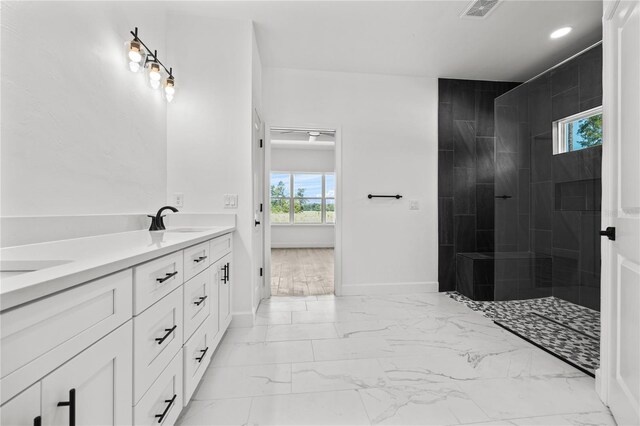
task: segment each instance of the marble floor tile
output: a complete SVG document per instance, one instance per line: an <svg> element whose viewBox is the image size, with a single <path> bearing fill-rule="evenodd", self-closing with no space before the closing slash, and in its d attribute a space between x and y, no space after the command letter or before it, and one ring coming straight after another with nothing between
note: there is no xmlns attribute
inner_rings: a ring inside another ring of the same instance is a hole
<svg viewBox="0 0 640 426"><path fill-rule="evenodd" d="M266 338L268 326L264 326L258 326L242 328L232 328L228 329L223 338L222 342L226 343L245 342L264 342Z"/></svg>
<svg viewBox="0 0 640 426"><path fill-rule="evenodd" d="M291 302L269 303L261 303L258 309L258 313L288 312L299 311L305 311L307 310L305 301L289 301Z"/></svg>
<svg viewBox="0 0 640 426"><path fill-rule="evenodd" d="M582 374L582 377L564 377L560 376L550 377L546 376L520 377L501 379L474 380L458 383L462 390L466 393L493 419L505 419L597 411L608 411L595 392L594 379Z"/></svg>
<svg viewBox="0 0 640 426"><path fill-rule="evenodd" d="M385 387L388 383L386 376L377 359L358 359L354 360L324 361L292 364L292 393L344 390L377 387Z"/></svg>
<svg viewBox="0 0 640 426"><path fill-rule="evenodd" d="M219 353L214 354L212 361L212 365L217 366L235 366L288 363L295 362L305 362L314 361L312 345L311 341L285 341L283 342L246 342L222 344Z"/></svg>
<svg viewBox="0 0 640 426"><path fill-rule="evenodd" d="M602 412L580 413L575 413L552 416L534 417L509 420L511 423L518 426L545 426L549 425L560 426L591 426L595 425L604 426L613 426L617 425L610 413L600 411Z"/></svg>
<svg viewBox="0 0 640 426"><path fill-rule="evenodd" d="M307 296L273 296L270 298L261 300L261 305L265 305L270 304L288 302L296 302L305 301L303 302L317 301L318 296L312 295Z"/></svg>
<svg viewBox="0 0 640 426"><path fill-rule="evenodd" d="M423 425L452 425L473 422L485 421L489 419L480 407L464 392L454 383L420 386L392 386L383 388L359 390L372 424Z"/></svg>
<svg viewBox="0 0 640 426"><path fill-rule="evenodd" d="M262 325L285 324L291 324L292 320L292 312L286 311L280 312L257 312L255 320L255 325Z"/></svg>
<svg viewBox="0 0 640 426"><path fill-rule="evenodd" d="M282 395L254 398L252 404L249 417L249 424L270 425L366 425L370 424L361 399L356 390L347 391L309 393Z"/></svg>
<svg viewBox="0 0 640 426"><path fill-rule="evenodd" d="M333 323L319 323L317 324L301 324L279 325L273 325L269 326L266 336L266 341L277 341L300 340L323 339L336 338L338 337Z"/></svg>
<svg viewBox="0 0 640 426"><path fill-rule="evenodd" d="M373 338L351 339L335 339L313 340L313 348L315 361L338 360L386 357L394 355L394 351L383 338Z"/></svg>
<svg viewBox="0 0 640 426"><path fill-rule="evenodd" d="M267 364L260 365L233 367L228 366L220 367L211 366L206 372L201 384L193 397L197 400L222 399L240 397L256 396L291 393L291 364Z"/></svg>
<svg viewBox="0 0 640 426"><path fill-rule="evenodd" d="M176 424L179 426L209 426L242 425L247 424L252 398L238 398L236 399L198 401L192 400L188 406L184 409Z"/></svg>

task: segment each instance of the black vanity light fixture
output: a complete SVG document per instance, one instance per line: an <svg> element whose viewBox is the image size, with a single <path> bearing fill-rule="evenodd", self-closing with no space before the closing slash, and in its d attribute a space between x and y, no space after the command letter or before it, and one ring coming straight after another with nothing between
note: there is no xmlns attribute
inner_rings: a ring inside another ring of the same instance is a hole
<svg viewBox="0 0 640 426"><path fill-rule="evenodd" d="M138 36L138 26L134 30L129 33L133 36L133 40L126 42L125 47L130 71L135 72L133 73L142 71L146 72L151 88L156 89L162 87L162 92L165 99L169 102L173 100L175 93L175 79L171 67L167 68L158 58L157 50L151 51ZM162 78L164 73L167 78Z"/></svg>

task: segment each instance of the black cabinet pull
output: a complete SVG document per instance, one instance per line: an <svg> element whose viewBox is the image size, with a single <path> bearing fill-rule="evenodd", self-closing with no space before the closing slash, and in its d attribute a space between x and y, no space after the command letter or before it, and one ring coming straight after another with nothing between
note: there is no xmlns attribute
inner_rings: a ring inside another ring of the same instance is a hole
<svg viewBox="0 0 640 426"><path fill-rule="evenodd" d="M198 298L198 301L192 302L197 306L201 305L204 301L205 300L206 300L208 296L203 296Z"/></svg>
<svg viewBox="0 0 640 426"><path fill-rule="evenodd" d="M174 325L173 327L169 329L165 329L165 330L167 333L161 338L155 338L155 341L157 341L159 345L163 343L173 332L177 327L177 325Z"/></svg>
<svg viewBox="0 0 640 426"><path fill-rule="evenodd" d="M230 265L228 261L226 265L225 264L226 276L226 281L224 282L229 282L230 280Z"/></svg>
<svg viewBox="0 0 640 426"><path fill-rule="evenodd" d="M500 196L496 196L493 198L500 199L506 199L504 200L512 198L512 196L506 195L502 195Z"/></svg>
<svg viewBox="0 0 640 426"><path fill-rule="evenodd" d="M175 276L178 274L178 271L174 271L173 273L166 273L166 276L162 278L156 278L157 282L162 283Z"/></svg>
<svg viewBox="0 0 640 426"><path fill-rule="evenodd" d="M227 272L226 274L227 265L223 265L221 269L222 273L222 277L221 279L224 284L228 283L227 282Z"/></svg>
<svg viewBox="0 0 640 426"><path fill-rule="evenodd" d="M602 231L599 232L600 236L607 236L609 240L615 241L616 239L616 228L614 227L607 227L606 230Z"/></svg>
<svg viewBox="0 0 640 426"><path fill-rule="evenodd" d="M165 400L165 403L169 403L168 404L165 408L162 414L156 414L154 418L158 418L158 423L163 423L161 422L165 419L164 418L175 401L175 400L177 396L175 393L172 398L169 400Z"/></svg>
<svg viewBox="0 0 640 426"><path fill-rule="evenodd" d="M194 358L200 363L201 363L205 356L209 348L210 347L206 347L204 350L200 350L200 352L203 354L199 357Z"/></svg>
<svg viewBox="0 0 640 426"><path fill-rule="evenodd" d="M201 256L196 259L193 260L195 261L193 262L198 263L206 259L207 259L208 256Z"/></svg>
<svg viewBox="0 0 640 426"><path fill-rule="evenodd" d="M76 417L76 389L69 389L69 400L67 401L58 402L57 406L60 407L69 406L69 426L75 426L76 422L75 415ZM33 420L35 424L35 422L39 417Z"/></svg>
<svg viewBox="0 0 640 426"><path fill-rule="evenodd" d="M41 426L42 420L41 421L41 416L38 416L34 418L33 425L36 426Z"/></svg>

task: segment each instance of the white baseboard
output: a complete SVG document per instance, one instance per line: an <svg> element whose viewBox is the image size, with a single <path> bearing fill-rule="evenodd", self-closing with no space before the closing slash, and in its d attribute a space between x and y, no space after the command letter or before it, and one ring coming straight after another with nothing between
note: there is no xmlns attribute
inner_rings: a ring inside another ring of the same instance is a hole
<svg viewBox="0 0 640 426"><path fill-rule="evenodd" d="M438 282L406 282L402 283L369 284L343 285L341 291L341 296L368 295L391 294L422 293L434 293L438 292Z"/></svg>
<svg viewBox="0 0 640 426"><path fill-rule="evenodd" d="M253 327L254 323L254 313L250 311L246 311L244 312L232 313L232 319L229 328L238 328Z"/></svg>
<svg viewBox="0 0 640 426"><path fill-rule="evenodd" d="M315 242L299 243L276 243L272 242L271 245L272 248L334 248L334 243L319 243Z"/></svg>

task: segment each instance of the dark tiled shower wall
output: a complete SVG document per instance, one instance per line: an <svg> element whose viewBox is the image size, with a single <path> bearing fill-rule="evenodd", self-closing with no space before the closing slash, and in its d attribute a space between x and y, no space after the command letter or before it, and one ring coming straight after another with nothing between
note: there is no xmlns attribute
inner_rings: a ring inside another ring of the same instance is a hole
<svg viewBox="0 0 640 426"><path fill-rule="evenodd" d="M496 97L517 86L518 83L439 79L439 102L438 125L439 136L438 193L439 225L439 283L440 291L455 290L456 268L456 254L461 252L494 251L494 176L495 166L494 101Z"/></svg>
<svg viewBox="0 0 640 426"><path fill-rule="evenodd" d="M552 122L602 104L602 49L599 45L577 57L496 99L496 196L504 193L513 197L507 200L496 200L496 224L495 243L497 251L528 251L552 256L552 271L535 271L544 277L523 274L516 280L503 279L496 270L496 297L509 298L539 297L552 295L595 309L599 309L600 290L600 217L602 149L597 147L553 156Z"/></svg>

